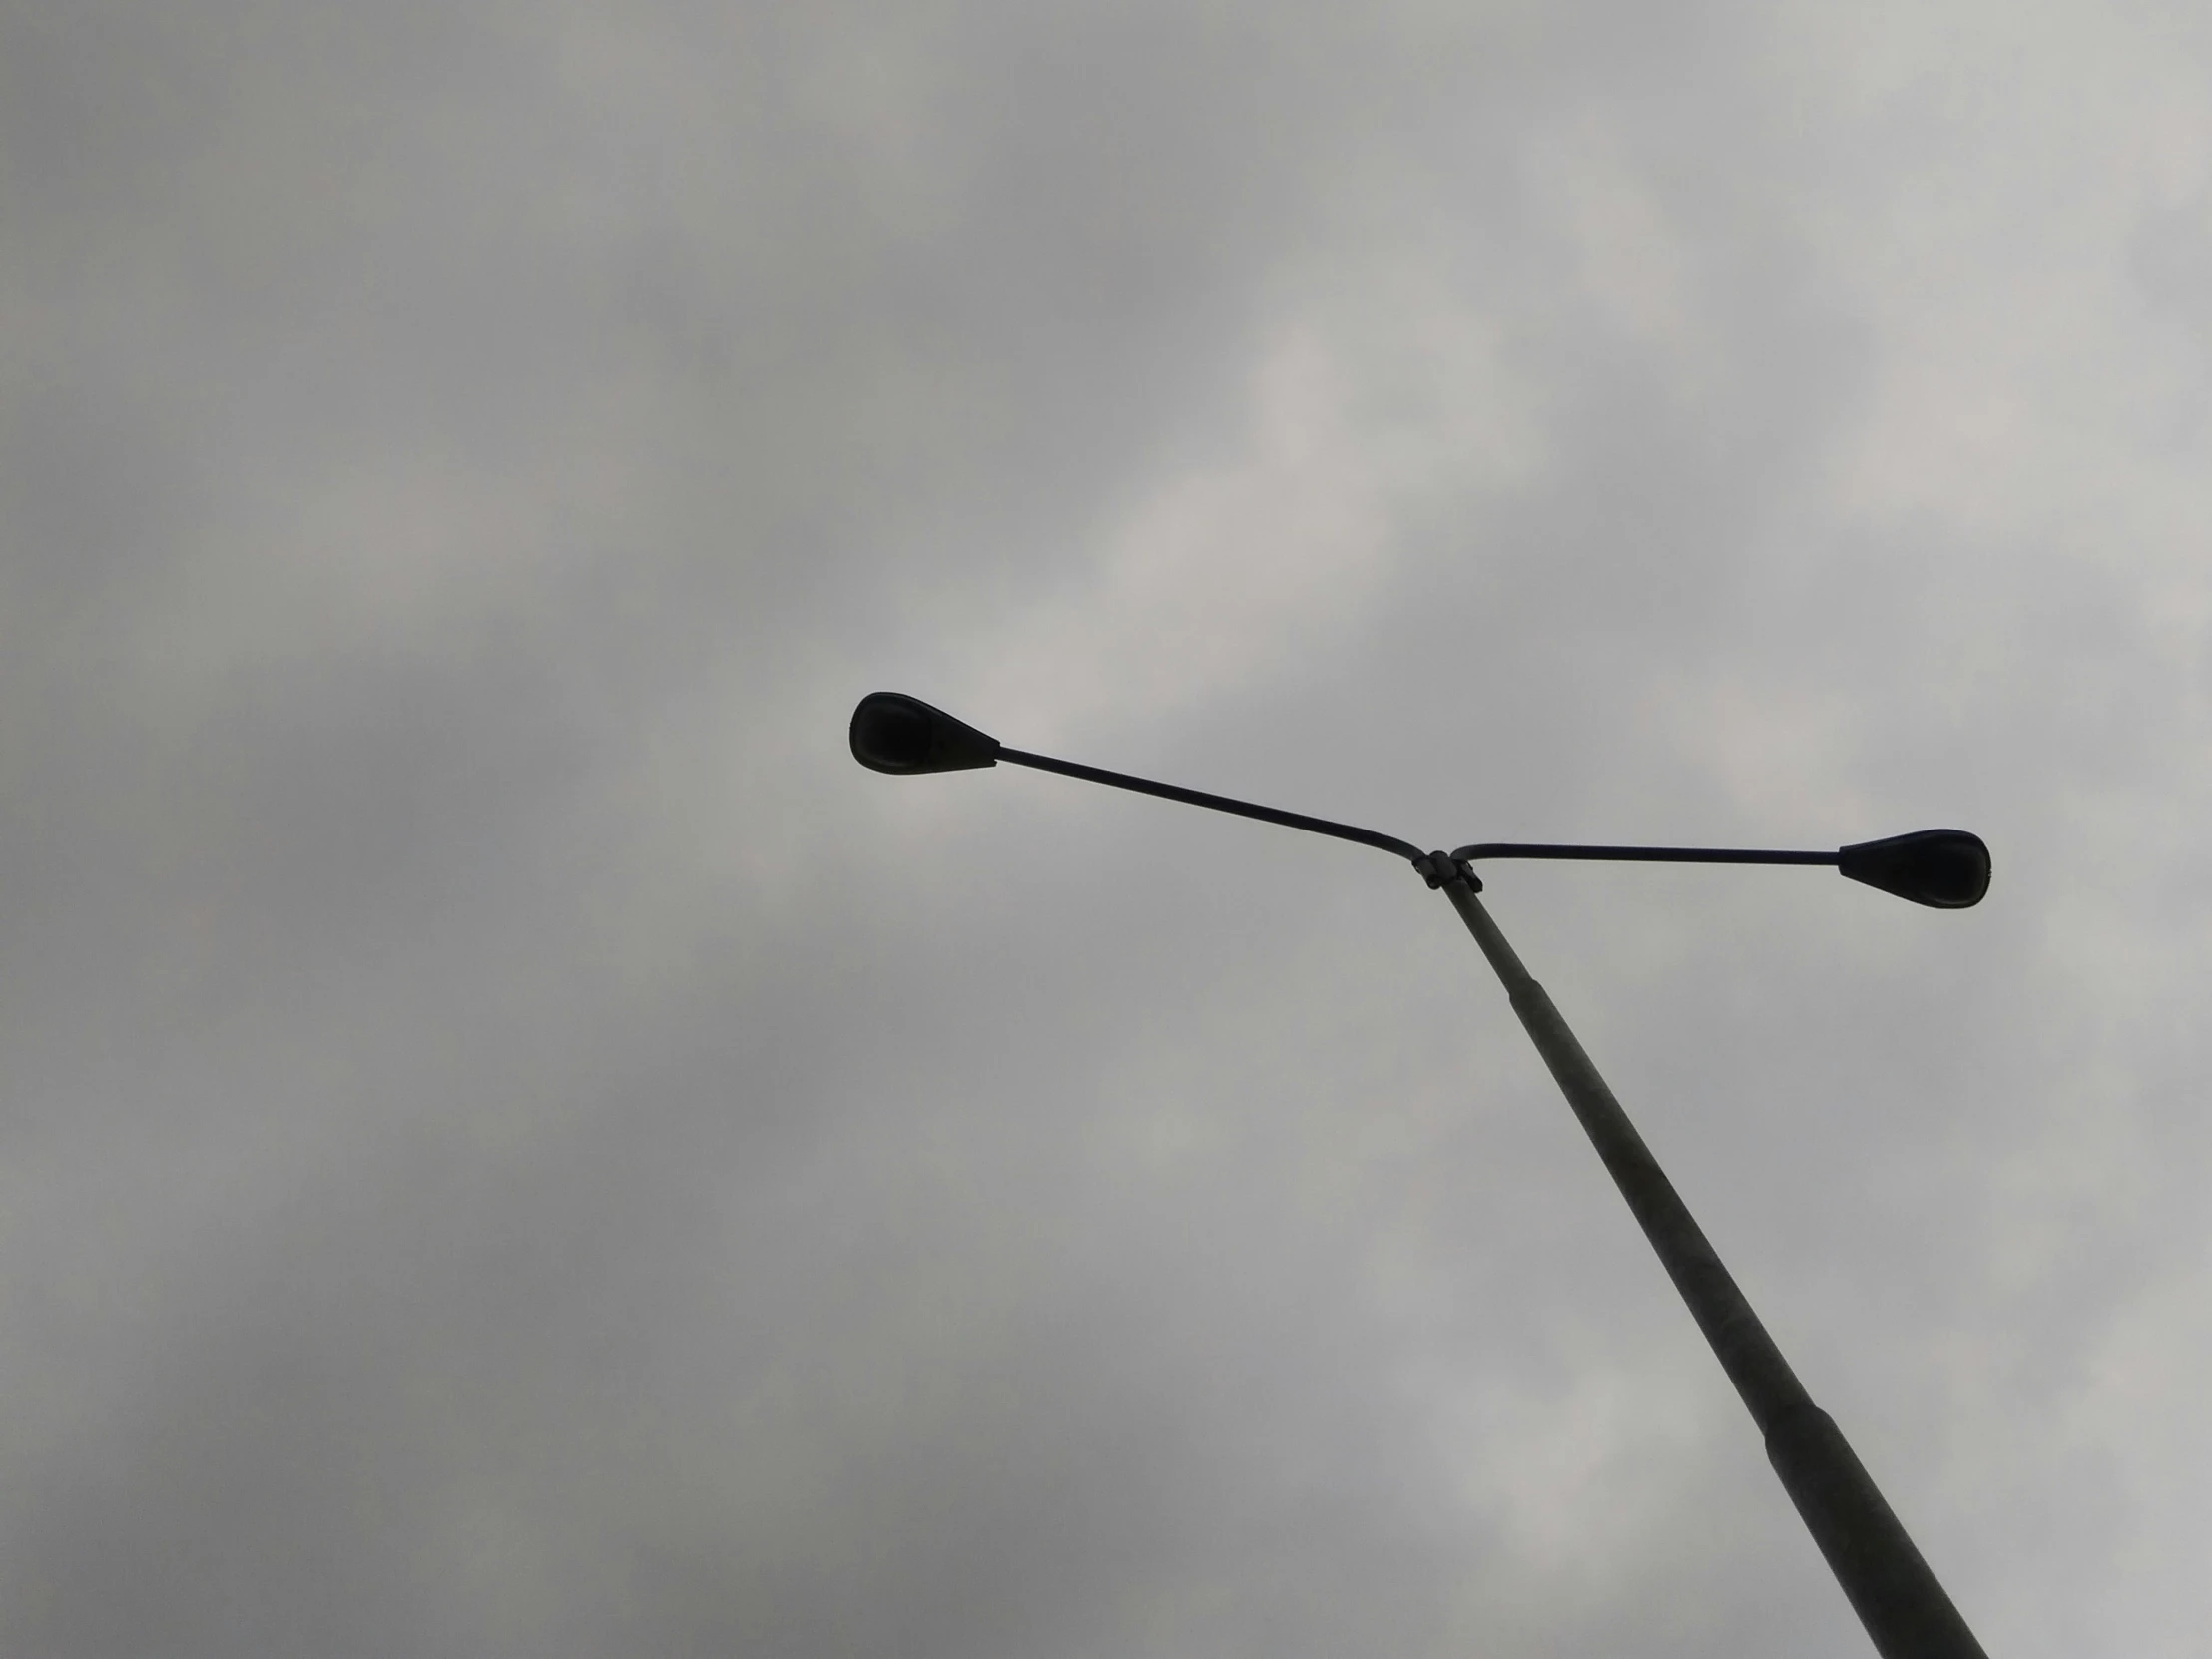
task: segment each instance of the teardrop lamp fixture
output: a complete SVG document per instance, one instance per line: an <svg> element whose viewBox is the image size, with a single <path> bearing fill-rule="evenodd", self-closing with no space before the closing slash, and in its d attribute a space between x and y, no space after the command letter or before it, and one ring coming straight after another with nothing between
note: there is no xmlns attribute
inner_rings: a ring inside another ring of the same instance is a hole
<svg viewBox="0 0 2212 1659"><path fill-rule="evenodd" d="M1987 847L1976 834L1952 829L1933 829L1842 847L1836 857L1842 875L1924 905L1948 909L1970 908L1984 896L1990 883L1991 863Z"/></svg>
<svg viewBox="0 0 2212 1659"><path fill-rule="evenodd" d="M998 741L918 699L902 694L879 692L864 697L856 707L849 726L850 751L860 764L879 773L906 775L993 767L1001 748Z"/></svg>

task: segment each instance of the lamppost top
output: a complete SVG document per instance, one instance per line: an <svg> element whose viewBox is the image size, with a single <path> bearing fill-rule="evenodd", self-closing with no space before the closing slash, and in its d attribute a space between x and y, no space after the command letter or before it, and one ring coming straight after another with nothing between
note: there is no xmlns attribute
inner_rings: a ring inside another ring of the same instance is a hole
<svg viewBox="0 0 2212 1659"><path fill-rule="evenodd" d="M1471 863L1489 857L1618 861L1827 864L1847 877L1926 906L1948 909L1972 907L1986 894L1992 868L1987 846L1973 833L1955 829L1933 829L1849 845L1834 851L1573 845L1519 842L1469 843L1448 854L1434 854L1382 832L1015 750L922 701L902 693L877 692L861 699L851 719L848 744L859 764L882 773L904 775L985 768L1005 761L1371 845L1403 857L1434 887L1459 869L1472 879Z"/></svg>

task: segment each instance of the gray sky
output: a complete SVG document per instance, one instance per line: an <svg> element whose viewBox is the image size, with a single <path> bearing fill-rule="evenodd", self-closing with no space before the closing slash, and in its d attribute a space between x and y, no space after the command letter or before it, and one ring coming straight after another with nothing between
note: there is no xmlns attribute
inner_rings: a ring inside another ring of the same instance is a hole
<svg viewBox="0 0 2212 1659"><path fill-rule="evenodd" d="M1511 836L1815 845L1955 822L1993 844L1989 902L1945 916L1803 870L1499 869L1489 895L1811 1385L1845 1426L1993 1655L2196 1654L2207 1618L2212 1134L2201 1107L2212 891L2212 28L2189 6L1005 5L24 3L0 14L0 1652L78 1656L720 1654L994 1659L1867 1652L1734 1399L1447 907L1383 855L1011 770L894 782L850 763L843 724L861 692L909 689L1018 744L1451 844Z"/></svg>

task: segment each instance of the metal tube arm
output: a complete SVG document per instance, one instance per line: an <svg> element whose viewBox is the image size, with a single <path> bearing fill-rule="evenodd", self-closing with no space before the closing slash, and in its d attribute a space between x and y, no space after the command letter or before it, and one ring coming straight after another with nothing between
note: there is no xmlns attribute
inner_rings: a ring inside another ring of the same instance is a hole
<svg viewBox="0 0 2212 1659"><path fill-rule="evenodd" d="M1513 858L1570 860L1838 865L1840 852L1710 848L1685 848L1505 842L1474 843L1456 849L1449 855L1454 862L1464 863L1483 858Z"/></svg>
<svg viewBox="0 0 2212 1659"><path fill-rule="evenodd" d="M1420 847L1377 831L1074 763L1000 745L995 751L995 760L1119 788L1372 846L1417 863L1425 857Z"/></svg>

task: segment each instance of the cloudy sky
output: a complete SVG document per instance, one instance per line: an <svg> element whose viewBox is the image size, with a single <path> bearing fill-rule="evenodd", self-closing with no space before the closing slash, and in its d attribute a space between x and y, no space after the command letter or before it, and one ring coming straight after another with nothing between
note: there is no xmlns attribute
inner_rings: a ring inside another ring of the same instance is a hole
<svg viewBox="0 0 2212 1659"><path fill-rule="evenodd" d="M4 0L0 33L0 1651L49 1659L263 1655L935 1659L1865 1654L1867 1643L1767 1468L1756 1436L1448 908L1387 855L1010 769L898 781L853 766L843 728L860 693L911 690L1017 745L1364 824L1415 840L1632 839L1818 846L1953 823L1989 839L1997 882L1978 911L1922 911L1814 870L1498 868L1488 894L1809 1383L1843 1424L1993 1656L2201 1653L2212 1537L2212 1133L2203 1110L2212 881L2212 33L2201 7L2109 4L841 3Z"/></svg>

